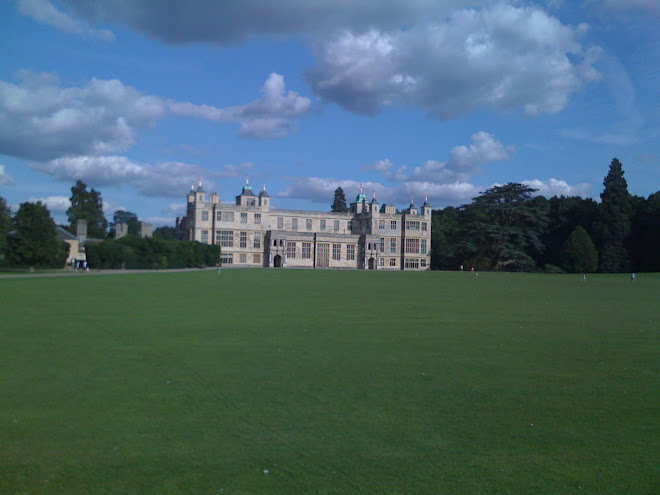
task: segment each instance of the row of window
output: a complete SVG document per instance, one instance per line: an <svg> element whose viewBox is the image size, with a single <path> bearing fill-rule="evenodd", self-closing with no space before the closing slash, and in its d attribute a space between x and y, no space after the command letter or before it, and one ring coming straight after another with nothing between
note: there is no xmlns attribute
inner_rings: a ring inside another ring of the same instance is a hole
<svg viewBox="0 0 660 495"><path fill-rule="evenodd" d="M420 254L427 254L427 239L407 238L405 240L405 253Z"/></svg>
<svg viewBox="0 0 660 495"><path fill-rule="evenodd" d="M228 264L234 264L234 253L222 253L220 258L223 265ZM262 264L262 255L258 253L254 253L252 256L252 264ZM248 254L239 254L237 262L240 263L247 263L248 258Z"/></svg>
<svg viewBox="0 0 660 495"><path fill-rule="evenodd" d="M425 258L418 259L413 258L409 259L405 259L404 268L407 269L413 269L426 268L427 266L427 259Z"/></svg>
<svg viewBox="0 0 660 495"><path fill-rule="evenodd" d="M291 218L291 230L297 231L303 226L300 223L298 218L294 217L295 218ZM324 231L328 230L329 225L327 219L321 219L319 222L319 230ZM313 231L313 219L305 219L304 225L306 231ZM277 229L282 230L284 229L284 217L277 217ZM332 225L334 231L339 231L341 227L341 222L338 220L334 220ZM351 223L349 220L347 223L347 228L350 232L351 227Z"/></svg>
<svg viewBox="0 0 660 495"><path fill-rule="evenodd" d="M233 223L235 218L235 211L216 211L216 220L219 222L226 222ZM240 224L248 224L248 212L240 212ZM209 211L201 211L201 221L209 221ZM261 224L261 213L255 213L253 218L254 224Z"/></svg>
<svg viewBox="0 0 660 495"><path fill-rule="evenodd" d="M296 259L299 253L297 249L299 244L290 240L287 244L287 249L286 254L289 259ZM302 259L311 259L312 255L312 243L308 242L300 243L301 247L300 254ZM342 259L342 244L336 243L332 243L332 259L338 261ZM356 252L356 245L350 244L346 246L345 260L355 260ZM327 244L322 243L318 245L319 247L319 251L329 249Z"/></svg>
<svg viewBox="0 0 660 495"><path fill-rule="evenodd" d="M216 237L215 242L222 247L234 247L234 243L235 235L234 231L228 230L218 230L216 233ZM248 248L248 232L244 231L240 231L238 234L239 239L238 243L238 247L243 248ZM252 232L252 248L257 249L261 248L262 240L261 242L262 234L259 232ZM201 242L208 242L208 230L201 230Z"/></svg>
<svg viewBox="0 0 660 495"><path fill-rule="evenodd" d="M407 230L428 231L428 222L422 222L414 220L406 220L405 225ZM235 218L235 211L217 211L216 213L218 222L226 222L233 223ZM297 231L299 228L299 219L295 217L291 219L291 230ZM240 212L240 224L248 224L248 212ZM305 230L309 231L313 230L313 219L305 219ZM284 229L284 217L277 217L277 228L281 230ZM379 230L386 230L388 220L379 220L378 226ZM328 226L326 219L320 219L320 231L326 231ZM389 220L389 228L392 230L397 230L398 220ZM209 221L209 211L201 211L201 221ZM254 213L254 224L261 224L261 213ZM333 220L334 231L340 231L340 220ZM347 230L351 231L351 222L347 221ZM368 231L369 225L367 220L366 228Z"/></svg>

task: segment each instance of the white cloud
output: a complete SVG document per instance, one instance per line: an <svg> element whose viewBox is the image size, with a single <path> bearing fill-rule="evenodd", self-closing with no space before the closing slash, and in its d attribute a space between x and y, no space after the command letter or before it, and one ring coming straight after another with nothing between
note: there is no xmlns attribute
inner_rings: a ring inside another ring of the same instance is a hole
<svg viewBox="0 0 660 495"><path fill-rule="evenodd" d="M405 176L405 180L427 181L444 184L467 181L471 176L479 172L479 167L489 162L507 160L512 147L505 147L490 134L483 131L471 135L472 142L471 146L456 146L451 150L449 159L446 163L428 159L422 166L414 168L409 178L400 173L399 177Z"/></svg>
<svg viewBox="0 0 660 495"><path fill-rule="evenodd" d="M45 197L30 197L27 202L34 203L40 201L45 204L48 209L51 213L65 213L69 209L70 205L70 201L69 197L63 196L49 196Z"/></svg>
<svg viewBox="0 0 660 495"><path fill-rule="evenodd" d="M365 194L370 198L375 191L377 197L381 197L386 194L387 188L381 184L376 182L359 182L351 180L340 180L333 178L307 177L295 177L290 179L290 185L283 191L276 193L276 197L289 198L304 199L319 203L326 203L331 204L334 197L334 191L340 186L345 194L348 203L352 202L362 187Z"/></svg>
<svg viewBox="0 0 660 495"><path fill-rule="evenodd" d="M430 114L443 119L453 118L482 107L493 108L507 111L519 109L530 115L557 113L566 106L572 93L599 76L592 65L598 49L587 50L578 41L588 28L584 24L574 27L567 26L536 7L516 7L499 3L479 10L467 9L458 11L445 20L430 19L427 23L391 30L373 28L365 33L342 30L339 34L318 38L317 49L320 64L308 72L308 81L320 96L349 110L370 115L376 114L384 105L410 105L426 109Z"/></svg>
<svg viewBox="0 0 660 495"><path fill-rule="evenodd" d="M65 181L81 180L93 187L126 185L137 188L140 194L151 197L180 197L189 189L190 185L202 181L205 186L212 187L214 179L244 177L255 168L253 164L248 162L237 165L230 164L222 166L213 171L195 165L172 161L154 165L137 163L124 156L106 155L102 156L85 156L63 157L43 162L32 162L28 165L33 169L51 175L58 180Z"/></svg>
<svg viewBox="0 0 660 495"><path fill-rule="evenodd" d="M6 172L6 168L5 165L0 165L0 186L10 186L15 184L15 182L12 176Z"/></svg>
<svg viewBox="0 0 660 495"><path fill-rule="evenodd" d="M310 100L284 88L284 80L281 75L271 74L262 89L264 96L260 99L243 106L221 108L184 102L164 101L159 97L143 93L117 80L92 79L88 84L81 87L61 87L53 75L22 72L19 76L20 84L16 84L0 81L0 153L36 160L48 160L63 156L98 155L124 151L134 145L137 131L154 126L158 120L168 116L188 116L220 122L234 122L241 125L239 135L259 139L265 139L285 136L295 128L295 120L308 112L311 106Z"/></svg>
<svg viewBox="0 0 660 495"><path fill-rule="evenodd" d="M176 162L166 162L155 166L136 163L123 156L78 156L58 158L47 162L36 162L29 164L32 169L50 174L60 181L80 180L95 187L111 185L129 185L137 188L141 194L148 196L168 196L177 197L185 193L191 183L195 183L202 179L206 182L210 182L211 173L197 166Z"/></svg>
<svg viewBox="0 0 660 495"><path fill-rule="evenodd" d="M544 181L537 179L521 181L524 184L538 190L535 195L543 196L547 198L550 198L554 196L564 196L568 197L573 196L579 196L586 197L591 189L591 184L585 183L581 183L571 186L565 181L552 178Z"/></svg>
<svg viewBox="0 0 660 495"><path fill-rule="evenodd" d="M57 9L52 3L47 0L18 0L18 8L21 13L30 17L39 22L53 27L64 32L90 38L98 39L104 41L114 41L114 35L110 30L104 29L94 29L74 19L67 14Z"/></svg>
<svg viewBox="0 0 660 495"><path fill-rule="evenodd" d="M311 100L292 91L286 92L283 75L271 73L262 88L263 97L246 105L222 108L205 105L197 105L187 102L179 102L169 101L168 105L171 112L176 115L202 118L218 122L233 122L241 124L239 135L250 138L261 139L279 138L288 135L295 127L295 120L307 114L311 108Z"/></svg>
<svg viewBox="0 0 660 495"><path fill-rule="evenodd" d="M362 170L371 170L383 173L389 172L395 165L387 158L377 162L374 164L364 166Z"/></svg>

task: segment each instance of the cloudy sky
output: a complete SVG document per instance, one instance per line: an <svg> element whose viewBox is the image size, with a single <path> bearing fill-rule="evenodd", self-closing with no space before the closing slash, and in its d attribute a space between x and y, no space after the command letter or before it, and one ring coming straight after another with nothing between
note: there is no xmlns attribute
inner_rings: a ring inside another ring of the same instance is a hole
<svg viewBox="0 0 660 495"><path fill-rule="evenodd" d="M127 209L158 225L169 225L184 212L185 193L200 180L207 191L219 191L222 201L232 201L248 177L255 190L266 186L276 208L329 210L335 188L342 186L352 201L362 183L366 194L401 207L427 198L434 208L463 204L490 186L513 181L529 183L547 197L557 194L598 197L612 157L622 160L631 193L647 196L660 188L660 2L653 0L464 1L460 0L257 0L196 2L176 0L11 0L0 3L0 193L15 209L22 201L46 201L57 222L64 222L71 186L79 179L101 191L109 219L116 209Z"/></svg>

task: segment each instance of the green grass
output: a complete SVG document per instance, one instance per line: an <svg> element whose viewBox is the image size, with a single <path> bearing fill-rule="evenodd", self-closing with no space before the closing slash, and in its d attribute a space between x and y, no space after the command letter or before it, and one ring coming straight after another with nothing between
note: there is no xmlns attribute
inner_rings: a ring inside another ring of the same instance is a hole
<svg viewBox="0 0 660 495"><path fill-rule="evenodd" d="M659 275L640 274L632 285L626 275L593 275L583 284L573 275L437 273L269 270L212 271L0 280L0 494L263 494L658 493L660 482Z"/></svg>

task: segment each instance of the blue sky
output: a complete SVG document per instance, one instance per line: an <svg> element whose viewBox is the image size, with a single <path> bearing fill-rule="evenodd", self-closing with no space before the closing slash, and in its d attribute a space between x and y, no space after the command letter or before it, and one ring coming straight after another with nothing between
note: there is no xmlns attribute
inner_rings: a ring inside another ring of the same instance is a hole
<svg viewBox="0 0 660 495"><path fill-rule="evenodd" d="M22 201L45 201L57 222L65 224L71 186L79 179L101 191L109 220L116 209L126 209L157 225L170 225L185 212L185 196L193 182L220 193L222 201L232 201L248 177L255 190L266 186L276 208L327 210L339 185L351 201L362 184L366 194L401 207L427 198L434 208L463 204L492 185L514 181L528 183L547 196L564 194L598 198L612 157L622 160L630 193L647 196L660 188L660 3L655 0L556 0L548 2L432 0L262 0L187 2L168 0L97 1L12 0L0 4L0 193L15 210Z"/></svg>

